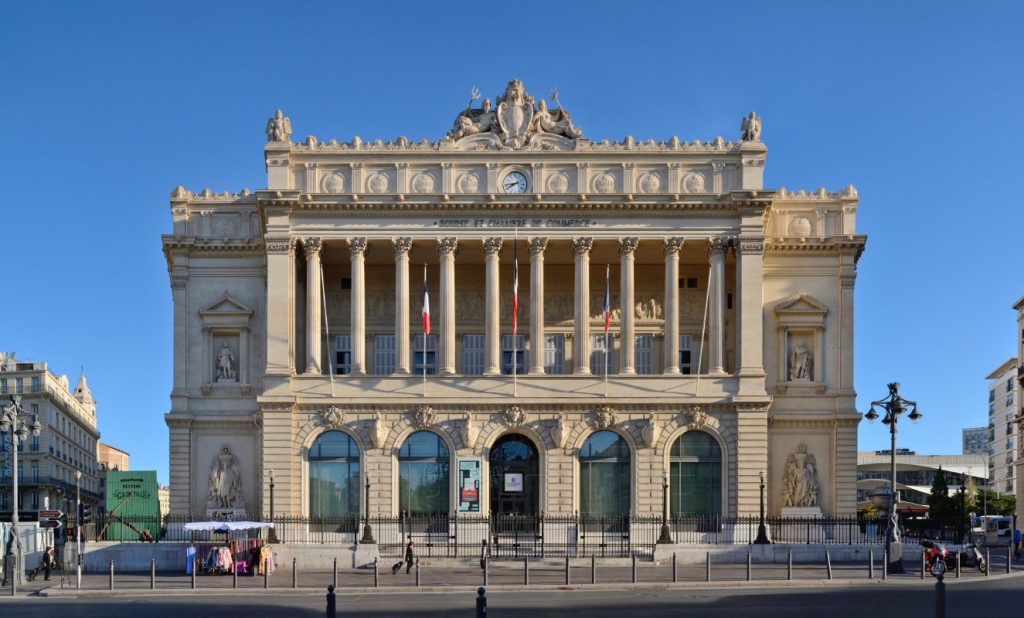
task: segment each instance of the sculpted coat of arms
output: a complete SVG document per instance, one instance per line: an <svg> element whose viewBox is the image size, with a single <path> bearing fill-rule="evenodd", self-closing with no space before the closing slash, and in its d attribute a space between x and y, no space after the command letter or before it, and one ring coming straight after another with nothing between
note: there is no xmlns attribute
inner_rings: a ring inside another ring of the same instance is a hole
<svg viewBox="0 0 1024 618"><path fill-rule="evenodd" d="M493 109L489 98L484 100L480 108L473 108L474 102L480 98L479 90L474 87L466 107L456 118L452 129L445 138L456 143L456 148L465 150L509 148L513 149L532 148L568 150L574 148L573 141L582 138L582 131L574 126L568 113L559 103L557 92L553 90L550 97L557 109L549 109L544 99L537 100L525 91L521 80L513 80L507 83L505 92L495 98L496 105Z"/></svg>

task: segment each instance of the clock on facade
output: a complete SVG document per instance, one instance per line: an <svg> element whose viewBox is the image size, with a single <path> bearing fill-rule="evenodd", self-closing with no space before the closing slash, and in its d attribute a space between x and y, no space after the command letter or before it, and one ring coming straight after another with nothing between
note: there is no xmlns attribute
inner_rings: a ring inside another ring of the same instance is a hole
<svg viewBox="0 0 1024 618"><path fill-rule="evenodd" d="M526 193L528 187L528 182L526 177L523 173L516 171L512 171L506 175L502 181L502 188L505 193L516 194Z"/></svg>

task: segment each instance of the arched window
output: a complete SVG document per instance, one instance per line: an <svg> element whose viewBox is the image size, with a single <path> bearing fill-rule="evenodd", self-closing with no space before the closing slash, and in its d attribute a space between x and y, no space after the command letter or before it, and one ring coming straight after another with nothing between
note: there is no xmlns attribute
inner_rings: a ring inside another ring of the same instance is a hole
<svg viewBox="0 0 1024 618"><path fill-rule="evenodd" d="M491 449L489 457L490 485L490 508L492 514L507 515L534 515L538 513L540 488L539 463L539 454L532 440L519 434L508 434L499 439Z"/></svg>
<svg viewBox="0 0 1024 618"><path fill-rule="evenodd" d="M671 515L721 515L722 507L722 460L720 446L713 436L701 431L688 431L675 441L670 453L670 507Z"/></svg>
<svg viewBox="0 0 1024 618"><path fill-rule="evenodd" d="M449 476L450 458L448 446L437 434L429 431L420 431L410 435L400 448L398 457L399 471L399 510L412 515L449 513Z"/></svg>
<svg viewBox="0 0 1024 618"><path fill-rule="evenodd" d="M631 471L630 462L631 458L629 446L623 438L613 431L598 431L587 438L579 452L580 470L580 513L595 516L613 516L628 515L630 511Z"/></svg>
<svg viewBox="0 0 1024 618"><path fill-rule="evenodd" d="M357 517L360 511L360 455L358 447L349 435L340 431L327 431L319 436L309 450L309 517Z"/></svg>

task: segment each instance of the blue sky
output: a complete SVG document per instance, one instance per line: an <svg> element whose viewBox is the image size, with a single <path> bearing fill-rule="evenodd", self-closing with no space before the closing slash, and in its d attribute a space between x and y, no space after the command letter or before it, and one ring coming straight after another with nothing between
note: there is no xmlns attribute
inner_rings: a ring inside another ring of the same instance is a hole
<svg viewBox="0 0 1024 618"><path fill-rule="evenodd" d="M926 417L901 431L899 443L925 453L960 452L960 427L986 425L986 375L1015 352L1015 321L1010 305L1024 293L1018 260L1021 254L1020 145L1024 144L1022 4L1007 2L633 2L384 3L32 3L0 1L0 178L6 287L0 310L0 347L75 378L83 363L98 404L102 439L131 453L133 469L156 469L167 479L167 434L162 415L168 410L171 372L171 296L159 237L170 230L168 196L173 186L220 191L264 187L263 124L278 106L292 118L296 138L440 138L474 85L491 98L514 76L537 95L556 87L578 126L591 138L736 138L740 117L754 107L764 119L763 139L770 148L765 186L838 190L850 182L860 190L859 232L870 235L856 290L856 385L862 403L884 396L887 381L900 380L906 396L919 400ZM884 448L888 438L881 425L861 425L860 449Z"/></svg>

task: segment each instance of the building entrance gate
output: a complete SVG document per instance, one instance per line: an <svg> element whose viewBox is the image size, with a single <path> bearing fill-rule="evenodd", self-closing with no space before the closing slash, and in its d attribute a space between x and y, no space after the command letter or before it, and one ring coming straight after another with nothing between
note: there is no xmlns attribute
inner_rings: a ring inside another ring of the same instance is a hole
<svg viewBox="0 0 1024 618"><path fill-rule="evenodd" d="M529 438L516 434L510 434L499 439L491 450L489 458L490 482L490 510L493 516L500 518L514 516L531 518L539 513L539 495L540 491L539 468L539 457L536 447Z"/></svg>

